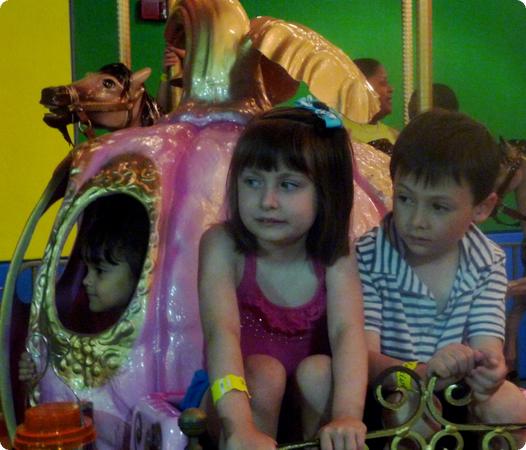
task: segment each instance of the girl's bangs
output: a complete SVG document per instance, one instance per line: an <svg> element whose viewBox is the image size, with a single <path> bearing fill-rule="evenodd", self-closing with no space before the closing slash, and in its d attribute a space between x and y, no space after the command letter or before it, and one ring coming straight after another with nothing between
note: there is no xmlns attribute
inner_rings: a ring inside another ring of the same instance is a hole
<svg viewBox="0 0 526 450"><path fill-rule="evenodd" d="M298 140L289 128L285 133L270 129L271 130L261 130L261 133L256 133L244 143L240 156L239 162L241 168L251 167L266 171L270 171L277 170L280 163L291 169L304 173L309 173L309 169L302 150L304 144Z"/></svg>

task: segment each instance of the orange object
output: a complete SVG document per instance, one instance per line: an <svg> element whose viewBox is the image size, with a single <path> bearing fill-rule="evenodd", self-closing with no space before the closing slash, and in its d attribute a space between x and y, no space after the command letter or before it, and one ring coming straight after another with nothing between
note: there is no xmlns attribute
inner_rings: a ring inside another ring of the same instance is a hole
<svg viewBox="0 0 526 450"><path fill-rule="evenodd" d="M17 427L15 439L15 449L22 450L69 450L91 448L95 441L96 433L91 419L85 416L81 422L81 414L78 404L69 402L57 402L53 403L45 403L26 410L24 423Z"/></svg>

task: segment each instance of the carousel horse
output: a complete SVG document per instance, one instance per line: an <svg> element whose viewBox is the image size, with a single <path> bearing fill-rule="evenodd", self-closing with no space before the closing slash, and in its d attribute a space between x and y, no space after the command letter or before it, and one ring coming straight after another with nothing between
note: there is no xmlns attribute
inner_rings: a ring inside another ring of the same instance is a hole
<svg viewBox="0 0 526 450"><path fill-rule="evenodd" d="M123 63L114 63L103 66L98 72L90 73L85 77L69 85L43 88L40 103L51 111L44 115L44 122L51 127L59 129L67 141L71 144L66 125L79 122L81 131L87 135L90 139L94 137L93 128L104 128L111 131L129 127L153 125L161 116L158 106L154 100L145 89L144 83L151 74L151 69L145 68L133 73Z"/></svg>
<svg viewBox="0 0 526 450"><path fill-rule="evenodd" d="M318 34L303 26L262 16L250 22L238 0L180 0L166 27L184 31L173 35L187 37L176 47L185 46L182 98L178 108L152 126L128 128L87 141L72 150L64 199L57 215L36 281L30 316L29 336L43 336L36 357L43 366L48 365L38 385L39 402L76 398L93 403L98 436L97 448L126 448L131 426L136 430L132 434L132 448L150 448L146 442L148 412L167 396L176 399L183 395L195 371L203 366L203 339L199 321L197 293L198 240L206 228L224 218L223 191L233 148L247 121L257 113L293 97L302 80L314 96L354 121L366 123L379 109L377 96L349 57ZM88 205L110 195L128 195L144 206L150 221L149 245L143 269L129 305L115 324L96 334L79 333L65 326L61 316L62 307L83 296L82 278L85 271L76 241L62 275L58 270L61 253L71 231ZM366 145L353 144L355 192L352 235L357 236L377 223L390 206L391 190L387 157ZM7 277L2 309L2 361L9 361L8 346L11 294L19 263L41 212L56 195L56 188L66 169L55 176L23 232ZM10 368L8 363L0 368L0 384L2 401L11 437L14 431L14 418L9 378ZM175 423L174 429L163 435L163 448L183 449L185 439ZM175 401L160 407L165 418L177 417ZM145 408L132 416L133 410L140 404ZM69 105L54 112L70 111ZM161 425L157 416L152 427Z"/></svg>

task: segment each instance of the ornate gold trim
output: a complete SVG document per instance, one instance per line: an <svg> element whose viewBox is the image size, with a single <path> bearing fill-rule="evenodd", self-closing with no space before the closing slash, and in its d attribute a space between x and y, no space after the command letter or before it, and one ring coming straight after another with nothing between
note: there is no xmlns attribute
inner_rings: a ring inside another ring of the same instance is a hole
<svg viewBox="0 0 526 450"><path fill-rule="evenodd" d="M95 176L86 183L81 190L75 192L75 176L80 176L80 172L73 176L66 197L58 215L44 255L42 267L37 278L30 318L30 333L40 333L46 337L48 348L41 353L48 356L51 367L73 390L98 387L104 385L121 367L138 336L144 322L150 284L157 248L158 236L156 228L159 192L159 174L152 161L140 155L123 155L112 160ZM65 328L59 319L55 301L55 282L61 251L66 239L85 207L98 198L113 194L124 194L131 195L143 204L150 218L150 241L143 269L134 295L128 307L116 324L108 329L98 334L90 335L80 334Z"/></svg>

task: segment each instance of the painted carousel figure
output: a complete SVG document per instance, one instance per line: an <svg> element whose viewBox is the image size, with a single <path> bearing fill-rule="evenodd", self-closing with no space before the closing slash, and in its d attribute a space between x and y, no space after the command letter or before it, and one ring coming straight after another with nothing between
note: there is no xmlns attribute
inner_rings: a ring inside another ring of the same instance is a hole
<svg viewBox="0 0 526 450"><path fill-rule="evenodd" d="M234 144L251 117L293 97L302 80L314 96L353 121L367 123L378 111L378 98L349 57L322 37L306 27L263 16L250 21L237 0L181 0L169 19L167 29L178 30L176 47L185 49L181 101L176 109L150 126L122 129L76 146L56 171L27 223L12 261L2 305L2 353L9 361L9 340L13 283L31 235L43 212L55 201L63 197L36 281L29 322L27 347L39 374L33 397L38 402L69 400L92 403L98 449L128 448L131 437L135 448L148 448L143 425L148 419L145 411L132 417L133 409L142 402L147 410L167 398L174 400L160 408L167 418L178 417L177 401L181 398L195 371L203 367L203 338L199 320L197 294L198 242L204 230L224 218L224 188ZM351 236L358 236L379 222L392 203L387 157L364 144L353 144L354 203ZM133 220L118 209L126 203L148 222L140 233L147 244L143 254L132 264L128 258L125 243L102 240L93 250L86 234L100 216L131 232ZM122 301L108 312L95 305L107 299L92 286L104 270L123 263L130 270L122 283ZM2 402L11 435L15 426L10 378L13 368L6 364L0 372ZM46 93L44 102L58 118L64 112L79 114L82 108L49 100ZM79 231L64 270L60 270L62 249L75 227ZM175 424L168 448L183 448L187 440ZM129 76L130 90L144 81L145 74L140 71ZM104 90L111 89L106 74L99 74ZM78 308L82 316L67 313ZM128 119L109 128L130 123ZM95 94L89 103L99 102ZM127 103L136 97L129 93Z"/></svg>

